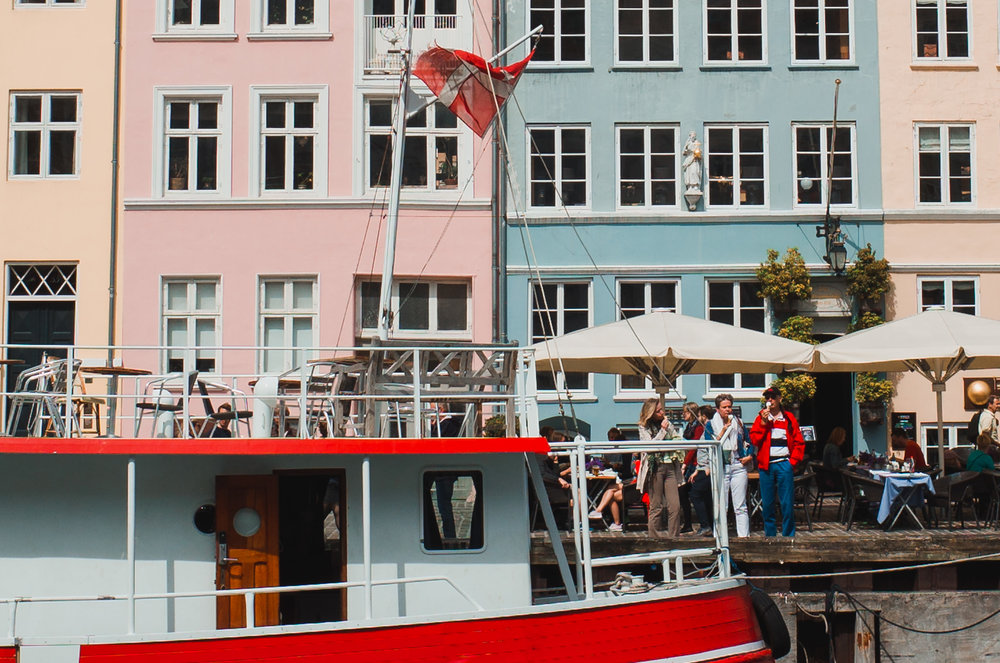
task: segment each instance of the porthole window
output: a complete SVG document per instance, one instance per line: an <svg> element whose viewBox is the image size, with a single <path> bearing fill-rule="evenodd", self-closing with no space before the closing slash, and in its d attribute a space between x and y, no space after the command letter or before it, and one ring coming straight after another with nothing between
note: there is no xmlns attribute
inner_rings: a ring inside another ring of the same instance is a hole
<svg viewBox="0 0 1000 663"><path fill-rule="evenodd" d="M422 487L423 521L423 548L428 551L462 551L481 550L484 546L483 507L483 486L482 471L450 470L446 471L429 471L424 473Z"/></svg>
<svg viewBox="0 0 1000 663"><path fill-rule="evenodd" d="M233 517L233 528L240 536L248 538L254 535L260 530L262 521L259 513L253 508L245 507L238 510Z"/></svg>

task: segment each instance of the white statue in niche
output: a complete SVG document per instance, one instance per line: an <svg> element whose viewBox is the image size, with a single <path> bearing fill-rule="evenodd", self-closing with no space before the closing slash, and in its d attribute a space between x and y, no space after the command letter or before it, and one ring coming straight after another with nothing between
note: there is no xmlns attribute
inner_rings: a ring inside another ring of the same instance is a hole
<svg viewBox="0 0 1000 663"><path fill-rule="evenodd" d="M686 193L702 192L700 188L702 177L702 144L696 137L695 131L691 131L685 144L683 150L683 160L682 164L683 176L683 181L685 185Z"/></svg>
<svg viewBox="0 0 1000 663"><path fill-rule="evenodd" d="M702 178L702 143L697 139L695 131L691 131L683 149L682 174L685 187L684 197L688 204L689 210L693 211L697 208L698 202L703 195L700 187Z"/></svg>

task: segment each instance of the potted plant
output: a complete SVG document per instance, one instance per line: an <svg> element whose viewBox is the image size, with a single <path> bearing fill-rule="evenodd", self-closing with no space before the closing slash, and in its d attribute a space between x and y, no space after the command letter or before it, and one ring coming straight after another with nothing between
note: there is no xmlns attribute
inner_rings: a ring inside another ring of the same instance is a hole
<svg viewBox="0 0 1000 663"><path fill-rule="evenodd" d="M884 324L884 320L877 314L873 312L867 311L857 316L848 326L847 331L850 333L874 327L879 325Z"/></svg>
<svg viewBox="0 0 1000 663"><path fill-rule="evenodd" d="M811 281L808 270L802 257L797 248L791 247L786 250L783 259L779 260L780 253L774 249L768 249L766 261L760 264L755 273L760 284L758 296L769 299L773 309L788 312L793 310L795 301L809 298L812 293Z"/></svg>
<svg viewBox="0 0 1000 663"><path fill-rule="evenodd" d="M171 171L169 181L169 190L183 190L187 189L187 168L185 163L181 161L174 161L171 166Z"/></svg>
<svg viewBox="0 0 1000 663"><path fill-rule="evenodd" d="M877 259L871 245L867 244L865 248L860 249L857 253L855 261L846 269L847 293L857 298L860 310L864 312L881 312L881 299L888 293L891 284L889 272L890 266L886 259Z"/></svg>
<svg viewBox="0 0 1000 663"><path fill-rule="evenodd" d="M892 382L888 379L880 378L874 373L858 373L856 378L855 393L855 400L859 403L860 409L859 417L862 425L873 425L883 423L885 415L885 405L892 396L894 391Z"/></svg>
<svg viewBox="0 0 1000 663"><path fill-rule="evenodd" d="M813 330L814 322L813 318L805 316L793 315L785 320L781 325L777 333L781 337L810 344L816 344L819 342L813 336Z"/></svg>
<svg viewBox="0 0 1000 663"><path fill-rule="evenodd" d="M815 379L811 374L805 373L785 373L776 378L769 386L779 388L782 396L782 400L787 402L794 407L813 398L816 392L816 384Z"/></svg>
<svg viewBox="0 0 1000 663"><path fill-rule="evenodd" d="M439 163L438 170L438 178L443 186L448 187L453 187L457 186L458 169L457 164L457 156L453 155L445 155L444 159Z"/></svg>

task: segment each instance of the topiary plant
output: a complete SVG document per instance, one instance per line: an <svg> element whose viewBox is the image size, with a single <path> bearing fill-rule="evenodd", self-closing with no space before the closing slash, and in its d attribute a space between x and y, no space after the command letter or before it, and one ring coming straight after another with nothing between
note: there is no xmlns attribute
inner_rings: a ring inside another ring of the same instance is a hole
<svg viewBox="0 0 1000 663"><path fill-rule="evenodd" d="M891 283L889 272L890 265L887 259L876 259L875 252L869 243L865 248L858 250L854 262L846 269L847 293L856 297L863 301L875 301L888 293Z"/></svg>
<svg viewBox="0 0 1000 663"><path fill-rule="evenodd" d="M812 293L810 276L804 260L796 247L791 247L786 250L784 258L779 261L779 252L774 249L768 249L766 261L760 264L756 271L756 276L761 286L757 296L770 298L772 302L789 303L795 300L808 299Z"/></svg>
<svg viewBox="0 0 1000 663"><path fill-rule="evenodd" d="M782 400L791 403L801 403L811 399L815 396L816 390L816 384L815 379L811 374L805 373L786 373L775 379L770 385L779 389L782 396Z"/></svg>
<svg viewBox="0 0 1000 663"><path fill-rule="evenodd" d="M783 322L778 330L777 335L788 339L811 344L816 344L819 342L813 336L813 331L814 321L811 317L794 315L790 317Z"/></svg>

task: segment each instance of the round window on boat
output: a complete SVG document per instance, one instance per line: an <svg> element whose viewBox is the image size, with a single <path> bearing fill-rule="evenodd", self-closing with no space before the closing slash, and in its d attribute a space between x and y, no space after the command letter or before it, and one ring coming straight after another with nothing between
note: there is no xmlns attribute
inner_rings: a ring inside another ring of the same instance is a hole
<svg viewBox="0 0 1000 663"><path fill-rule="evenodd" d="M251 537L259 531L261 526L261 518L259 513L253 508L245 507L238 510L233 517L233 528L240 536L247 537Z"/></svg>
<svg viewBox="0 0 1000 663"><path fill-rule="evenodd" d="M214 504L204 504L197 509L194 515L194 524L198 531L207 534L211 534L215 532L216 528L216 513Z"/></svg>

